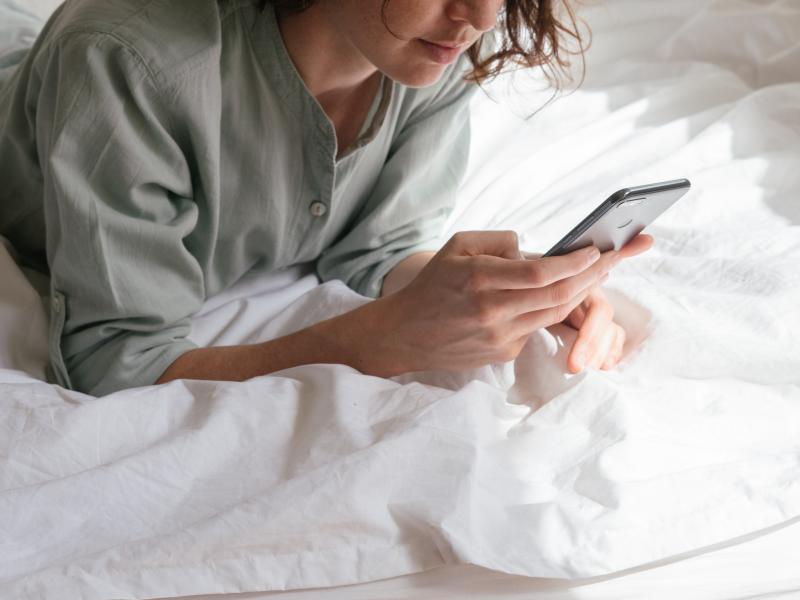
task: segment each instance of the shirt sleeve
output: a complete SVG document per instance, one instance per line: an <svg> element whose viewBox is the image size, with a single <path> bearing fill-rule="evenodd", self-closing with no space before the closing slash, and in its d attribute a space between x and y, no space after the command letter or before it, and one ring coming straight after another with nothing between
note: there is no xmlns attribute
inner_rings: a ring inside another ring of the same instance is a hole
<svg viewBox="0 0 800 600"><path fill-rule="evenodd" d="M199 211L192 199L191 172L181 148L170 132L169 114L146 66L134 51L110 34L77 32L54 41L41 75L43 83L37 106L37 145L43 172L47 255L51 276L51 321L50 342L51 376L60 385L97 396L130 387L153 384L177 357L196 346L185 338L190 330L190 317L201 307L204 297L203 273L184 240L195 226Z"/></svg>
<svg viewBox="0 0 800 600"><path fill-rule="evenodd" d="M317 263L317 273L322 281L340 279L360 294L373 298L379 296L385 275L402 260L414 253L437 250L445 222L455 203L458 186L466 170L470 140L469 101L478 85L463 81L465 61L461 60L443 74L442 82L432 93L423 95L410 112L396 135L375 186L354 225L347 234L322 253Z"/></svg>

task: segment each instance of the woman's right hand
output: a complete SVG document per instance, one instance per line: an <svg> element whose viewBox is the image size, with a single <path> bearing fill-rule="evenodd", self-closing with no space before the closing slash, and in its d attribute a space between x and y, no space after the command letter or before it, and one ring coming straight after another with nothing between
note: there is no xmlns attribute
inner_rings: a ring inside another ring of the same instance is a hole
<svg viewBox="0 0 800 600"><path fill-rule="evenodd" d="M362 332L369 340L369 352L358 359L361 371L385 377L413 371L436 369L462 370L515 359L532 331L561 322L584 300L589 293L626 254L612 251L601 254L594 246L562 256L527 260L520 254L517 235L512 231L476 231L456 233L407 286L395 293L377 300L364 307L375 318L366 320L372 330Z"/></svg>

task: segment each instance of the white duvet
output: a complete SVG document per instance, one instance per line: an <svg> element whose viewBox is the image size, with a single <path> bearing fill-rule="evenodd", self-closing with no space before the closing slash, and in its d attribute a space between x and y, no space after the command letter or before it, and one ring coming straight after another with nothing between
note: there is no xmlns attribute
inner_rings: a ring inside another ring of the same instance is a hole
<svg viewBox="0 0 800 600"><path fill-rule="evenodd" d="M93 398L39 382L46 350L44 308L5 251L0 247L0 454L0 598L126 598L330 586L411 573L446 563L470 563L521 575L574 578L613 572L733 538L800 515L800 21L797 1L614 0L585 11L595 36L584 87L524 121L549 96L527 77L518 77L514 94L501 81L489 89L500 103L476 99L473 161L448 233L461 229L512 228L523 234L525 250L543 250L612 191L624 185L688 176L694 189L650 228L658 243L648 254L622 265L607 282L631 340L620 368L568 376L563 368L571 332L563 327L537 332L516 361L463 374L425 373L384 380L342 366L310 365L241 383L178 382ZM337 282L321 285L300 267L270 276L253 274L224 295L211 299L194 323L192 338L200 344L224 344L268 339L367 302Z"/></svg>

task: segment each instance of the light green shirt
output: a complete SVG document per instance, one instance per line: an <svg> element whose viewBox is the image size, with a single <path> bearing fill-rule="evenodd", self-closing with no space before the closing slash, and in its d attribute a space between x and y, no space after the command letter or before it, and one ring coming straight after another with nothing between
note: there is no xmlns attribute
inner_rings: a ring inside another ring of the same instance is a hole
<svg viewBox="0 0 800 600"><path fill-rule="evenodd" d="M192 318L207 298L229 286L254 266L277 269L312 260L322 281L339 279L365 296L378 296L384 275L408 254L434 249L466 165L469 142L468 99L477 87L461 80L468 64L464 56L430 88L410 89L385 77L358 140L337 159L335 129L296 71L283 44L271 5L254 0L68 0L52 17L0 95L0 229L29 263L48 269L51 276L51 361L54 380L62 386L98 395L129 387L152 384L177 357L196 346L187 339Z"/></svg>

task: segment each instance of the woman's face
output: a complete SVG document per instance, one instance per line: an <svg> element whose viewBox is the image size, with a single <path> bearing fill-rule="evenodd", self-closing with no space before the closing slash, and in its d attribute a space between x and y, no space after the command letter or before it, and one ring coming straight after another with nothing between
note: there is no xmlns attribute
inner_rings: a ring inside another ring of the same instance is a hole
<svg viewBox="0 0 800 600"><path fill-rule="evenodd" d="M393 80L412 87L423 87L433 84L440 78L447 66L453 62L485 32L493 28L505 0L389 0L384 9L384 0L329 0L320 4L325 7L328 17L365 59ZM385 24L382 18L382 8L385 16Z"/></svg>

